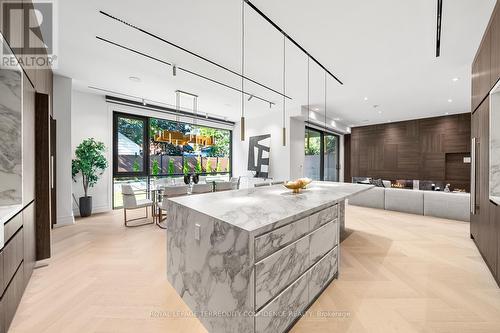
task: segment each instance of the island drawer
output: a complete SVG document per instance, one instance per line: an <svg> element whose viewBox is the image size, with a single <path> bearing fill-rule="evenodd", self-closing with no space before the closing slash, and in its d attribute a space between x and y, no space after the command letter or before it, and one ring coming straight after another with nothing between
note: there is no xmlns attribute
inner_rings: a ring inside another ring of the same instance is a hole
<svg viewBox="0 0 500 333"><path fill-rule="evenodd" d="M315 265L311 269L308 273L309 275L308 279L309 281L309 301L312 302L315 298L326 286L331 280L337 272L338 268L338 245L328 253Z"/></svg>
<svg viewBox="0 0 500 333"><path fill-rule="evenodd" d="M308 273L306 273L286 289L264 308L255 315L255 333L279 333L284 332L301 313L307 306L309 302L308 289Z"/></svg>
<svg viewBox="0 0 500 333"><path fill-rule="evenodd" d="M338 218L338 206L337 204L333 206L323 210L310 216L309 218L310 222L310 230L312 231L331 221Z"/></svg>
<svg viewBox="0 0 500 333"><path fill-rule="evenodd" d="M309 232L309 219L307 218L302 219L271 231L255 238L255 259L257 261L275 252L300 238Z"/></svg>
<svg viewBox="0 0 500 333"><path fill-rule="evenodd" d="M23 222L22 213L20 213L14 217L7 222L4 226L4 242L7 242L19 229L23 224Z"/></svg>
<svg viewBox="0 0 500 333"><path fill-rule="evenodd" d="M255 309L258 309L281 292L310 267L309 254L309 237L306 236L262 260L255 265Z"/></svg>
<svg viewBox="0 0 500 333"><path fill-rule="evenodd" d="M310 241L310 263L313 264L317 261L338 244L338 229L337 220L328 223L318 229L309 235Z"/></svg>

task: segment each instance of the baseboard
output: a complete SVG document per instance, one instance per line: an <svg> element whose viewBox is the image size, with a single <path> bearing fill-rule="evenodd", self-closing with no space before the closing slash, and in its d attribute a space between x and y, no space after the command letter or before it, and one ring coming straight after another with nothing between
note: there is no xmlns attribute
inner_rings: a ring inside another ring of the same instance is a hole
<svg viewBox="0 0 500 333"><path fill-rule="evenodd" d="M75 222L74 217L73 215L69 215L71 216L59 217L57 218L57 222L54 226L54 228L62 227L64 226L73 225Z"/></svg>
<svg viewBox="0 0 500 333"><path fill-rule="evenodd" d="M109 207L107 206L102 206L98 207L93 207L92 210L92 214L100 213L104 213L112 211L113 210ZM80 214L78 209L74 209L73 212L75 217L80 217Z"/></svg>

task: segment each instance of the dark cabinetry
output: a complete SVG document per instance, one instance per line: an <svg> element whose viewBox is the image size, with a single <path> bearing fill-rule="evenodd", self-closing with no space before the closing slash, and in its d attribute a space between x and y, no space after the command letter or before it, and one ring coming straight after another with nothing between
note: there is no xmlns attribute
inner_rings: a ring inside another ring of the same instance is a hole
<svg viewBox="0 0 500 333"><path fill-rule="evenodd" d="M472 114L471 129L472 137L475 142L475 149L476 155L474 160L473 177L475 179L471 207L471 218L470 233L484 259L495 278L499 283L500 263L500 218L499 207L489 201L489 160L490 102L489 93L500 77L500 17L499 2L497 4L472 66Z"/></svg>

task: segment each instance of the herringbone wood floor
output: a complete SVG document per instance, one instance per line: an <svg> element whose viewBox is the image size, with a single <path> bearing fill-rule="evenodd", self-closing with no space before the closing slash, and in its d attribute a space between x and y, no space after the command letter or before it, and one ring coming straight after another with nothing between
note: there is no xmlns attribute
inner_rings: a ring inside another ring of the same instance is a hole
<svg viewBox="0 0 500 333"><path fill-rule="evenodd" d="M356 207L348 207L346 224L352 233L342 244L340 278L329 287L293 329L293 333L308 332L500 332L500 292L469 236L469 225L465 223ZM31 332L206 332L195 318L166 318L154 314L189 310L166 281L165 244L164 231L152 226L130 229L123 228L121 211L78 221L76 225L53 230L53 257L49 266L36 270L29 284L11 328L14 333ZM320 311L337 311L332 313Z"/></svg>

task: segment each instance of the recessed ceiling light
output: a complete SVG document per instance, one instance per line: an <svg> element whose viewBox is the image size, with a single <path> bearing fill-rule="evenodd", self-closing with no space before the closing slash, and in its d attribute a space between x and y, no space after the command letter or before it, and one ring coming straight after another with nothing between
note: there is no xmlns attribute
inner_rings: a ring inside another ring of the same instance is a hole
<svg viewBox="0 0 500 333"><path fill-rule="evenodd" d="M378 114L382 114L382 111L380 110L379 109Z"/></svg>
<svg viewBox="0 0 500 333"><path fill-rule="evenodd" d="M454 101L452 99L448 99L448 102L451 103Z"/></svg>
<svg viewBox="0 0 500 333"><path fill-rule="evenodd" d="M389 122L389 123L393 121L391 120L386 121Z"/></svg>
<svg viewBox="0 0 500 333"><path fill-rule="evenodd" d="M364 97L364 101L368 101L368 97Z"/></svg>
<svg viewBox="0 0 500 333"><path fill-rule="evenodd" d="M313 111L319 111L319 108L313 108Z"/></svg>
<svg viewBox="0 0 500 333"><path fill-rule="evenodd" d="M449 115L449 112L446 112L445 115Z"/></svg>
<svg viewBox="0 0 500 333"><path fill-rule="evenodd" d="M130 76L129 79L131 81L137 83L141 82L141 79L138 77L134 76Z"/></svg>
<svg viewBox="0 0 500 333"><path fill-rule="evenodd" d="M451 80L454 82L456 82L460 80L458 79L460 78L456 77Z"/></svg>
<svg viewBox="0 0 500 333"><path fill-rule="evenodd" d="M336 121L340 121L342 119L340 118L335 118L332 120Z"/></svg>

